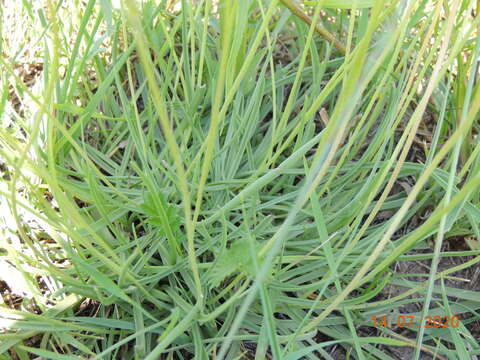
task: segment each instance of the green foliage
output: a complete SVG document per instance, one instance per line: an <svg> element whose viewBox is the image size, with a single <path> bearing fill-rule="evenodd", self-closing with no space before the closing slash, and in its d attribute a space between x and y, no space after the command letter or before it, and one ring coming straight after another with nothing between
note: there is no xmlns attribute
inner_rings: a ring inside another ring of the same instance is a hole
<svg viewBox="0 0 480 360"><path fill-rule="evenodd" d="M2 37L0 63L0 291L0 359L52 358L137 359L237 359L241 357L287 359L347 358L364 359L420 358L425 354L452 360L479 355L479 286L474 282L480 262L480 143L478 70L480 54L478 7L472 1L311 1L307 2L250 0L246 1L71 0L38 2L26 0L5 3L0 9ZM411 314L418 321L432 315L461 316L459 329L373 327L372 316Z"/></svg>
<svg viewBox="0 0 480 360"><path fill-rule="evenodd" d="M147 193L144 197L143 203L140 205L140 209L147 215L147 221L155 226L165 236L166 236L169 242L169 247L173 250L172 261L175 261L177 254L181 253L181 249L179 245L179 240L181 239L180 222L181 220L174 206L166 202L164 195L160 192L155 193Z"/></svg>
<svg viewBox="0 0 480 360"><path fill-rule="evenodd" d="M255 275L254 270L254 263L248 251L248 241L246 240L239 239L227 249L220 253L206 275L208 279L209 286L212 288L218 287L223 280L237 272L245 272L251 277ZM260 250L260 246L257 247L256 251Z"/></svg>

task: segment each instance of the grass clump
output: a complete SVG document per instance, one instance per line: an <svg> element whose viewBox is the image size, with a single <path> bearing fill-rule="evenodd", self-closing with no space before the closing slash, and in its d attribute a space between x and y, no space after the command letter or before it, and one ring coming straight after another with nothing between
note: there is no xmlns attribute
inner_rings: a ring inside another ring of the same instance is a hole
<svg viewBox="0 0 480 360"><path fill-rule="evenodd" d="M0 191L4 226L1 239L2 289L0 358L103 359L251 358L300 359L331 358L384 359L433 357L445 359L465 359L479 354L479 267L480 173L478 60L480 52L478 8L471 1L313 1L300 5L292 1L94 1L47 1L45 8L27 0L2 8L1 107L0 152L2 177ZM428 316L460 317L458 328L430 326ZM397 323L400 313L415 317L415 326L406 328ZM7 22L24 24L24 36L12 36ZM371 318L386 316L394 320L387 326L375 326ZM35 65L29 74L25 69L26 60Z"/></svg>

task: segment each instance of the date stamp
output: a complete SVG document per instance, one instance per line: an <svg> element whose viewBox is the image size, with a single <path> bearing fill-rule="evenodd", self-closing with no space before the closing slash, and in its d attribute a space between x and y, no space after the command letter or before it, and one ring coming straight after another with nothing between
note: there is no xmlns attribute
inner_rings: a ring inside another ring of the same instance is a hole
<svg viewBox="0 0 480 360"><path fill-rule="evenodd" d="M455 328L459 327L460 323L460 319L457 315L451 316L425 316L424 320L423 322L420 316L406 315L398 314L400 315L390 316L385 315L381 316L371 316L370 320L373 322L373 327L387 327L410 328L415 327L419 328L423 326L423 327L428 328Z"/></svg>

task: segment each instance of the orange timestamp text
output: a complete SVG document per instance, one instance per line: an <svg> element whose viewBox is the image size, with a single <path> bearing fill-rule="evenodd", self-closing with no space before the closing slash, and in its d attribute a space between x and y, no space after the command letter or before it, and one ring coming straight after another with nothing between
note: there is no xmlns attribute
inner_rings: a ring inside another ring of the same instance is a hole
<svg viewBox="0 0 480 360"><path fill-rule="evenodd" d="M460 323L460 319L457 315L451 316L425 316L425 321L419 321L422 319L420 317L411 315L400 315L389 317L386 315L381 316L372 316L370 321L373 321L373 327L393 327L395 326L401 328L423 327L428 328L455 328L459 327Z"/></svg>

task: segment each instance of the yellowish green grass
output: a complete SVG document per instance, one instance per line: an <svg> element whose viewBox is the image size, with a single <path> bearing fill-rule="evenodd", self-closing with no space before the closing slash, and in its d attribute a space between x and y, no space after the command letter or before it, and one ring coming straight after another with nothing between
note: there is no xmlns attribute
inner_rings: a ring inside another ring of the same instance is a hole
<svg viewBox="0 0 480 360"><path fill-rule="evenodd" d="M428 356L440 359L473 359L480 355L480 231L479 54L479 10L472 0L430 1L326 0L301 3L290 0L194 1L22 0L1 5L0 108L0 291L0 359L254 359L419 359ZM428 321L430 316L459 317L458 326L437 326ZM398 316L413 316L413 325L403 327ZM385 315L390 320L386 327L373 322Z"/></svg>

